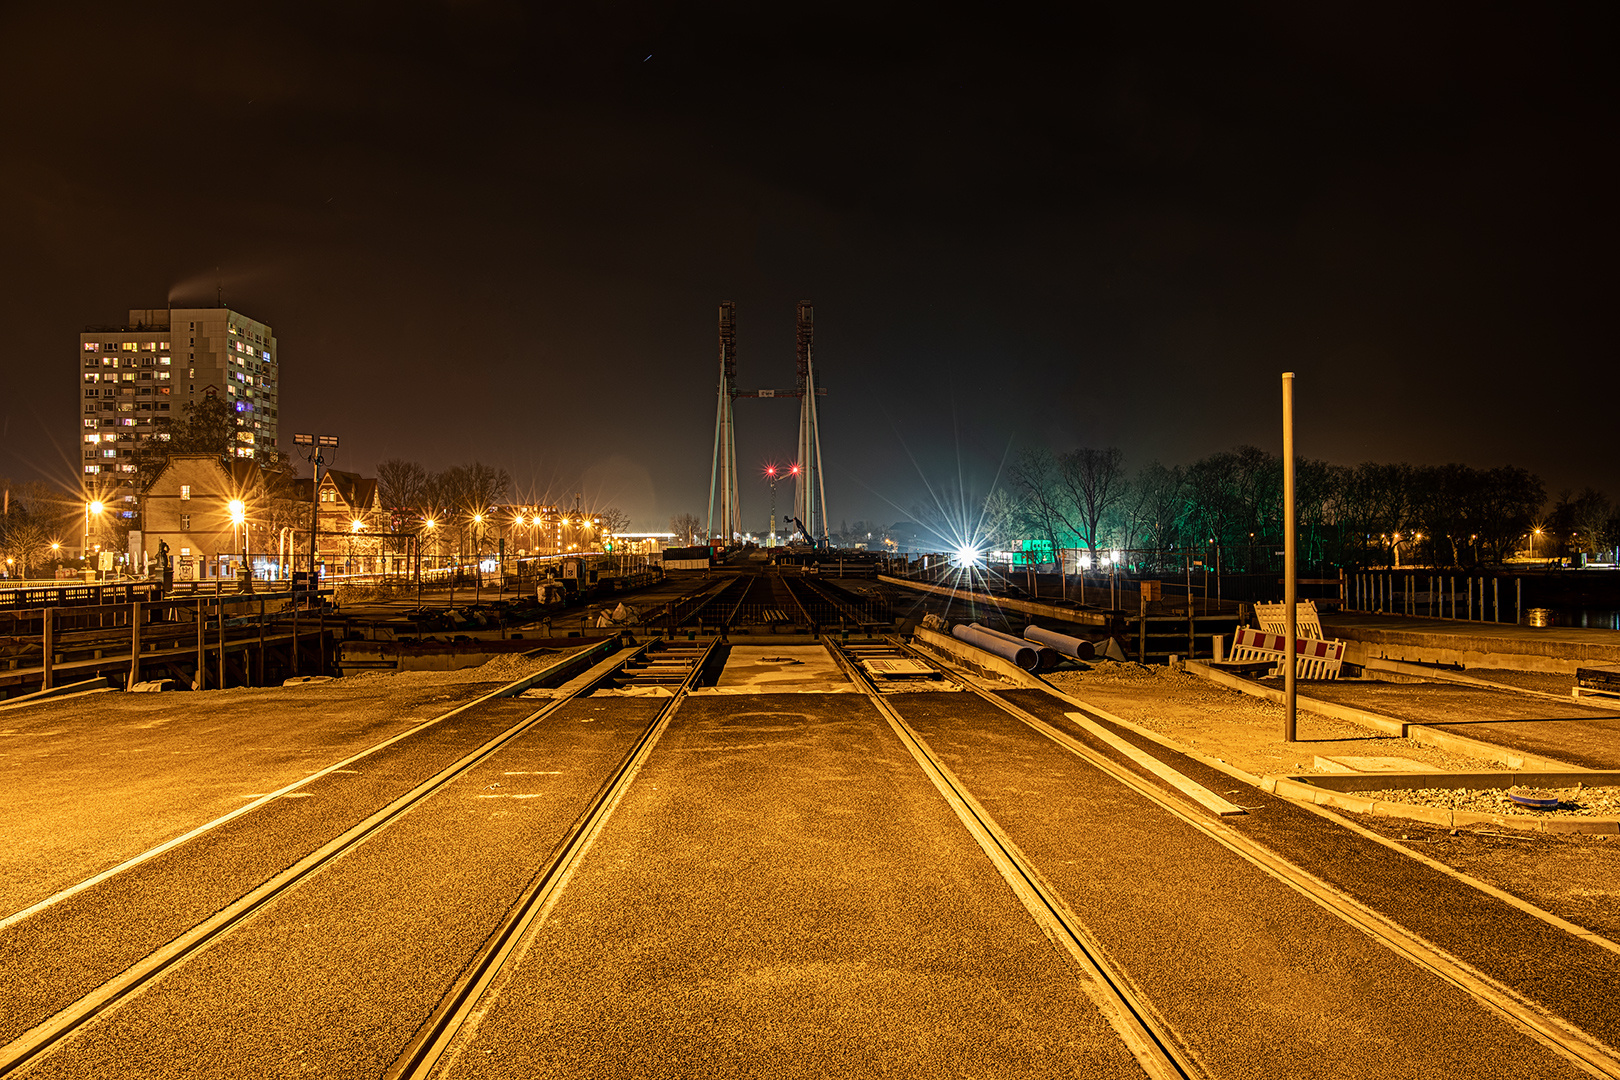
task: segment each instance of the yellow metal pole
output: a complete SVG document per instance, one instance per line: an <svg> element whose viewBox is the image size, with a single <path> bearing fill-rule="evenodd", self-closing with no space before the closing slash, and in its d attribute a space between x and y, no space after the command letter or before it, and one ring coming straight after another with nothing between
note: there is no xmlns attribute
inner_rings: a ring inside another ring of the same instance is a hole
<svg viewBox="0 0 1620 1080"><path fill-rule="evenodd" d="M1296 514L1293 389L1294 372L1282 374L1283 416L1283 433L1285 577L1285 719L1284 738L1288 743L1296 741L1296 666L1297 612L1297 521Z"/></svg>

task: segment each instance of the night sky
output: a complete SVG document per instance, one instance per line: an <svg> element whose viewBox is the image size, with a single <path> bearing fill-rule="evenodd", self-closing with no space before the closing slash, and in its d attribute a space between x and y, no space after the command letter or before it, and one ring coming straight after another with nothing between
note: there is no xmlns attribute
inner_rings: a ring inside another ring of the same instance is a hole
<svg viewBox="0 0 1620 1080"><path fill-rule="evenodd" d="M77 333L143 306L225 303L275 327L283 373L281 430L339 434L339 467L367 473L391 455L439 468L477 458L509 469L525 497L621 506L643 530L706 509L714 424L717 303L737 301L740 385L792 388L795 301L814 302L830 520L903 520L931 486L987 493L1006 455L1026 446L1120 445L1129 465L1184 463L1247 442L1281 452L1279 373L1297 371L1299 453L1328 460L1524 465L1557 489L1616 484L1614 18L1612 5L1436 5L982 6L971 21L940 5L460 4L10 4L0 18L8 59L0 71L1 476L76 484ZM738 460L745 476L795 452L796 402L738 402ZM742 485L745 528L763 528L769 500L763 478Z"/></svg>

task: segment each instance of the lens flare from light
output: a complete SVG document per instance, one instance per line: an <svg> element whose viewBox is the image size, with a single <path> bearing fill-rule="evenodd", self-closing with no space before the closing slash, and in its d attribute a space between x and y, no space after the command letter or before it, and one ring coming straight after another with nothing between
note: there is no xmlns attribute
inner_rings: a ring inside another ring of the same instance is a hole
<svg viewBox="0 0 1620 1080"><path fill-rule="evenodd" d="M961 567L976 567L984 565L984 551L972 545L964 545L953 551L952 564Z"/></svg>

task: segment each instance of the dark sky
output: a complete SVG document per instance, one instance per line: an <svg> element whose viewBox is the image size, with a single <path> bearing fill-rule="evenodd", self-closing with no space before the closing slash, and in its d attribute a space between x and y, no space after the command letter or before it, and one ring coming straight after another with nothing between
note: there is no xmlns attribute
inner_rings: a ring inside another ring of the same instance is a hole
<svg viewBox="0 0 1620 1080"><path fill-rule="evenodd" d="M982 7L976 20L939 5L462 4L8 5L0 16L0 270L5 353L0 391L0 475L74 482L77 333L143 306L214 303L217 266L228 304L275 327L283 369L281 430L340 434L340 467L365 472L392 455L438 468L476 458L506 467L531 495L622 506L642 529L706 507L714 422L717 302L736 300L741 385L792 387L794 302L814 301L830 518L897 521L933 486L986 492L1009 448L1120 445L1130 465L1186 462L1246 442L1280 451L1280 372L1298 372L1298 450L1309 458L1525 465L1557 489L1592 484L1617 495L1614 30L1611 5L1373 5ZM745 400L737 406L742 473L794 452L796 404ZM763 480L743 483L744 526L762 528L769 500Z"/></svg>

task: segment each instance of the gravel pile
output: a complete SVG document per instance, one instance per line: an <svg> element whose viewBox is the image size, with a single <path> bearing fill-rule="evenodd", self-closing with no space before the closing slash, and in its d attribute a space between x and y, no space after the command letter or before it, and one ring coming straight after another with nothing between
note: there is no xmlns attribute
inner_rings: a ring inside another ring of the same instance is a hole
<svg viewBox="0 0 1620 1080"><path fill-rule="evenodd" d="M414 686L449 685L472 682L510 682L555 663L561 658L556 652L538 658L526 658L519 654L498 655L481 665L448 671L406 671L402 672L366 671L345 677L339 682L352 683L366 680L387 679Z"/></svg>
<svg viewBox="0 0 1620 1080"><path fill-rule="evenodd" d="M1499 815L1534 816L1542 815L1600 817L1620 817L1620 787L1600 787L1590 788L1577 783L1574 787L1551 791L1561 799L1556 810L1537 810L1519 805L1508 798L1507 789L1402 789L1354 792L1358 795L1383 802L1412 804Z"/></svg>

